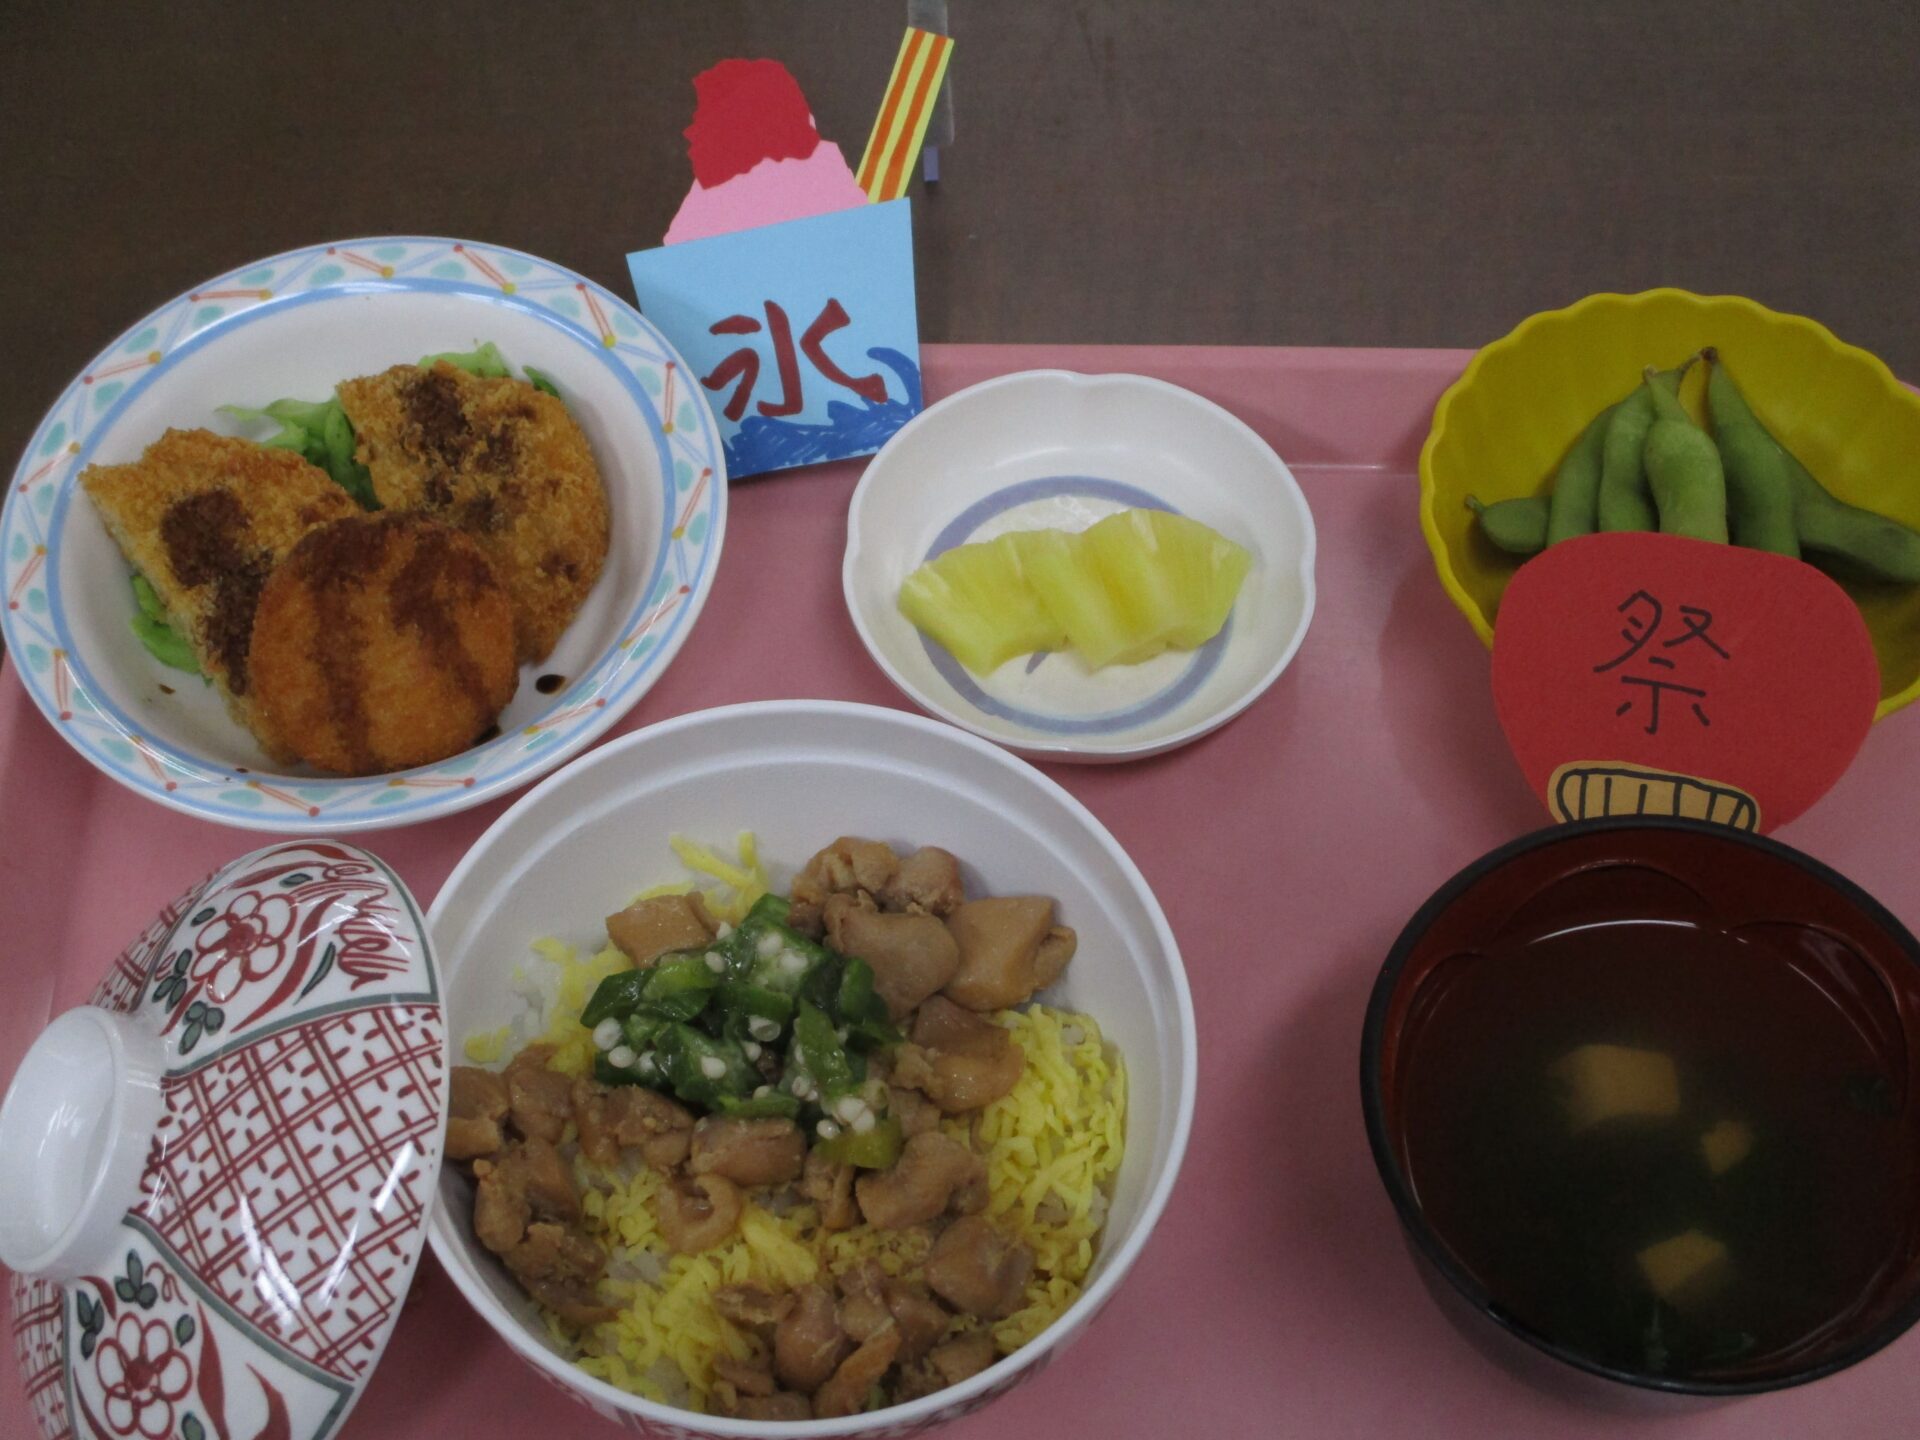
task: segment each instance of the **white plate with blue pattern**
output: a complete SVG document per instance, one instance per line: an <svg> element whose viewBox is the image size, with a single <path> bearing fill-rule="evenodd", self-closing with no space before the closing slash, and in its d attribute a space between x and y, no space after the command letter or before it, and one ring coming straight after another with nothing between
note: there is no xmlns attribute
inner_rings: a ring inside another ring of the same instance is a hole
<svg viewBox="0 0 1920 1440"><path fill-rule="evenodd" d="M851 500L842 585L854 623L874 660L913 702L940 718L1036 759L1111 763L1165 752L1198 738L1238 715L1278 678L1303 641L1314 609L1315 528L1306 501L1286 464L1253 430L1222 407L1167 382L1139 376L1033 371L999 377L944 398L903 427L870 463ZM1074 653L1016 656L985 677L969 674L942 646L917 630L897 608L900 583L919 565L950 548L1015 530L1050 527L1077 530L1126 507L1167 509L1201 521L1253 552L1254 563L1225 628L1197 651L1169 651L1142 663L1090 671Z"/></svg>
<svg viewBox="0 0 1920 1440"><path fill-rule="evenodd" d="M727 506L724 461L712 413L671 346L635 309L601 286L555 264L500 247L437 238L381 237L308 247L260 261L204 283L146 317L101 352L41 421L16 472L0 518L0 635L33 701L76 750L115 780L163 804L222 824L279 832L335 834L416 823L475 805L542 776L604 734L647 692L681 648L707 597L721 551ZM343 779L275 767L207 684L152 660L130 631L129 568L76 482L88 464L132 461L170 426L239 433L215 408L228 402L257 406L279 397L324 398L339 380L492 340L515 367L534 366L550 375L589 438L609 496L612 541L602 576L552 654L523 677L495 737L443 763L378 777Z"/></svg>

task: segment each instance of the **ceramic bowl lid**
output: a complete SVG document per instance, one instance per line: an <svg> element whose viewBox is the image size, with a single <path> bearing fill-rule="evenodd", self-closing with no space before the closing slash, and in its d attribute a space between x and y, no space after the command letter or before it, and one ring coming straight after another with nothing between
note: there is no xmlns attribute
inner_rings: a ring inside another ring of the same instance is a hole
<svg viewBox="0 0 1920 1440"><path fill-rule="evenodd" d="M274 845L241 858L174 903L117 959L88 1004L57 1017L25 1056L0 1112L0 1258L12 1271L12 1322L30 1404L48 1440L76 1435L206 1440L261 1436L298 1440L334 1433L378 1361L421 1254L447 1099L441 994L422 919L405 887L378 859L350 845L320 840Z"/></svg>

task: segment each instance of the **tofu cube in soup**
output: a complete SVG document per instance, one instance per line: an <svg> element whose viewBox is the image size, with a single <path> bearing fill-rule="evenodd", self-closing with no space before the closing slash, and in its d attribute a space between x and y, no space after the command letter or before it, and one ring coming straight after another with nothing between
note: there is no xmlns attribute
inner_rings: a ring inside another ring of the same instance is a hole
<svg viewBox="0 0 1920 1440"><path fill-rule="evenodd" d="M1647 1119L1671 1118L1679 1113L1680 1099L1677 1071L1672 1058L1663 1052L1594 1042L1576 1048L1549 1067L1552 1077L1564 1087L1566 1110L1572 1130L1579 1132L1609 1121L1629 1117Z"/></svg>

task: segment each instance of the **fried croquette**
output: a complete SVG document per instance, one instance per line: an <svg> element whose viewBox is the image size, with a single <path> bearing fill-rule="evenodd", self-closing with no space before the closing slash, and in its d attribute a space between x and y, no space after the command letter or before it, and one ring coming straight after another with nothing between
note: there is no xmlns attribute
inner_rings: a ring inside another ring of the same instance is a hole
<svg viewBox="0 0 1920 1440"><path fill-rule="evenodd" d="M421 513L468 533L485 553L512 600L518 657L524 664L544 661L595 583L607 554L610 527L606 494L586 437L563 403L520 379L475 376L441 360L429 368L409 364L341 383L337 393L357 436L357 459L369 469L376 496L384 509Z"/></svg>
<svg viewBox="0 0 1920 1440"><path fill-rule="evenodd" d="M133 464L89 466L79 480L128 562L150 582L174 628L190 642L201 670L221 688L236 719L254 729L249 644L260 590L273 570L315 528L360 512L358 506L326 473L294 452L200 430L170 429Z"/></svg>
<svg viewBox="0 0 1920 1440"><path fill-rule="evenodd" d="M493 724L518 687L511 599L478 545L460 531L420 516L388 513L343 519L309 534L269 577L260 596L252 634L253 696L263 739L273 748L325 770L358 776L436 762L467 748Z"/></svg>

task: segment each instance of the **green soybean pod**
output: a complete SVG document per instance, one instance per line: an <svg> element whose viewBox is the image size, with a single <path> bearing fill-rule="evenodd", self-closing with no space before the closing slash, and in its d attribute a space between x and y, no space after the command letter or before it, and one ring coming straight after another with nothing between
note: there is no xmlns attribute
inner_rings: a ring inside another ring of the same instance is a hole
<svg viewBox="0 0 1920 1440"><path fill-rule="evenodd" d="M1499 549L1518 556L1532 556L1546 547L1549 524L1549 502L1544 496L1514 498L1487 504L1470 495L1465 502L1476 515L1481 532Z"/></svg>
<svg viewBox="0 0 1920 1440"><path fill-rule="evenodd" d="M1798 558L1800 551L1793 486L1782 449L1761 426L1713 347L1702 352L1708 364L1707 401L1725 474L1732 539L1739 545Z"/></svg>
<svg viewBox="0 0 1920 1440"><path fill-rule="evenodd" d="M1725 481L1719 454L1711 438L1692 421L1674 395L1655 383L1656 372L1648 366L1645 387L1652 400L1655 416L1642 453L1662 532L1725 544L1728 539Z"/></svg>
<svg viewBox="0 0 1920 1440"><path fill-rule="evenodd" d="M1658 516L1645 474L1643 456L1645 440L1654 420L1652 397L1642 385L1615 407L1604 437L1597 507L1597 526L1601 532L1652 531L1658 527ZM1659 373L1654 383L1677 395L1681 378L1693 362L1692 357L1680 367Z"/></svg>
<svg viewBox="0 0 1920 1440"><path fill-rule="evenodd" d="M1549 501L1548 544L1593 532L1596 524L1601 455L1607 424L1615 408L1610 406L1591 421L1574 442L1556 470Z"/></svg>
<svg viewBox="0 0 1920 1440"><path fill-rule="evenodd" d="M1793 496L1795 526L1804 556L1843 578L1901 584L1920 583L1920 533L1892 519L1846 503L1831 495L1791 452L1780 446Z"/></svg>

